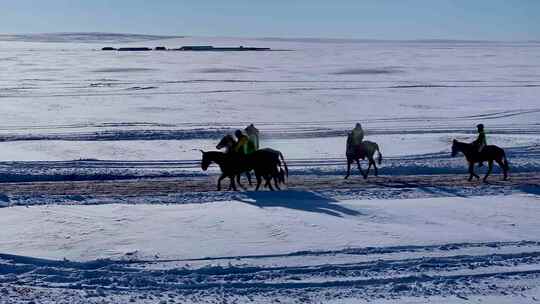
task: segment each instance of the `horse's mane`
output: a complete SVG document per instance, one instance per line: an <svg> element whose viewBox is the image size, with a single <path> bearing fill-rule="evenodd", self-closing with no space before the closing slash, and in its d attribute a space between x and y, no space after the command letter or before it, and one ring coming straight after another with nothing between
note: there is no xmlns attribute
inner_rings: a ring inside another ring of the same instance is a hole
<svg viewBox="0 0 540 304"><path fill-rule="evenodd" d="M454 139L454 142L456 145L468 148L473 148L474 144L473 143L463 142L456 139Z"/></svg>
<svg viewBox="0 0 540 304"><path fill-rule="evenodd" d="M221 151L208 151L204 153L213 159L216 158L222 159L225 155L226 157L226 153L225 153Z"/></svg>

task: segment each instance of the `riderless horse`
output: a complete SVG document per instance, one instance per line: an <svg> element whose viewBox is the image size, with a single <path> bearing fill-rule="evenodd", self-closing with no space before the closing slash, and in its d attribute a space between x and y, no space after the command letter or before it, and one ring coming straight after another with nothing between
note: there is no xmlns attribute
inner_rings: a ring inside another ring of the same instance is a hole
<svg viewBox="0 0 540 304"><path fill-rule="evenodd" d="M492 171L494 160L499 165L503 172L504 180L506 180L508 176L509 166L505 153L503 149L494 145L488 145L483 148L481 152L478 151L478 147L475 145L470 143L460 142L454 138L452 146L452 151L451 156L455 157L459 151L463 153L469 165L469 176L468 180L471 181L473 177L480 178L474 171L474 164L486 161L488 162L488 170L483 179L484 183Z"/></svg>

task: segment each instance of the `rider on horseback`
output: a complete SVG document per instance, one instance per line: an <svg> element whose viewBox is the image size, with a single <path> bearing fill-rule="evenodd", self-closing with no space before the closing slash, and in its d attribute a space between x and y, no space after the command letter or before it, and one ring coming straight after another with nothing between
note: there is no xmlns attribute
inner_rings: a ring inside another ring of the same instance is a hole
<svg viewBox="0 0 540 304"><path fill-rule="evenodd" d="M478 136L476 140L471 143L476 147L478 153L481 153L486 145L487 145L486 136L484 129L484 125L482 124L478 124L477 126ZM480 162L478 166L481 167L483 166L483 162Z"/></svg>
<svg viewBox="0 0 540 304"><path fill-rule="evenodd" d="M245 128L245 132L246 132L248 138L247 149L248 154L249 154L258 150L259 148L259 130L252 124L249 125L249 126Z"/></svg>
<svg viewBox="0 0 540 304"><path fill-rule="evenodd" d="M363 154L362 147L361 143L362 144L364 137L364 132L360 123L357 123L353 129L350 134L350 142L347 144L351 145L348 148L349 151L353 151L356 153Z"/></svg>
<svg viewBox="0 0 540 304"><path fill-rule="evenodd" d="M362 143L364 136L364 132L360 123L357 123L351 132L352 138L352 144L354 145L358 145Z"/></svg>
<svg viewBox="0 0 540 304"><path fill-rule="evenodd" d="M240 130L236 130L235 133L236 138L237 136L237 141L234 147L233 148L233 152L244 155L250 154L251 151L248 150L248 144L249 140L247 136L243 134L244 133Z"/></svg>

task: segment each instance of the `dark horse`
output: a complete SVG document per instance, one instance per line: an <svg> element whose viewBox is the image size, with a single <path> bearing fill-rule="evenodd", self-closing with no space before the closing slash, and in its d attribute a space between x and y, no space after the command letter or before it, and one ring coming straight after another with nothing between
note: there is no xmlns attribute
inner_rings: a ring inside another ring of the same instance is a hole
<svg viewBox="0 0 540 304"><path fill-rule="evenodd" d="M345 177L346 180L350 175L351 169L351 164L356 161L358 168L364 179L367 179L370 169L372 165L374 166L375 176L378 176L378 169L375 161L373 157L376 151L378 154L378 160L379 166L382 162L382 155L379 148L378 144L374 142L368 141L362 141L361 145L355 146L352 143L352 138L350 133L347 139L346 155L347 159L347 174ZM367 158L369 163L368 168L365 174L361 167L360 159L364 159Z"/></svg>
<svg viewBox="0 0 540 304"><path fill-rule="evenodd" d="M288 175L288 169L282 153L280 151L269 148L263 148L262 151L266 151L271 154L273 154L275 158L274 162L278 164L279 170L279 174L278 178L279 182L283 183L287 182L285 180ZM237 141L235 140L233 136L229 134L224 136L216 146L216 149L220 149L225 148L226 153L233 153L233 147L236 146ZM245 172L248 179L250 187L252 185L251 180L251 176L249 171ZM240 173L236 178L236 182L241 186L240 179ZM268 186L267 182L264 186ZM281 166L283 164L284 168Z"/></svg>
<svg viewBox="0 0 540 304"><path fill-rule="evenodd" d="M249 171L254 170L257 180L257 185L255 190L259 190L263 177L266 182L266 185L274 192L271 182L272 178L275 186L280 191L279 183L280 179L280 160L276 158L276 151L283 157L279 151L268 149L262 149L245 156L232 153L225 153L217 151L205 152L201 150L203 155L201 167L205 172L212 163L216 163L220 168L222 173L218 180L217 190L221 191L221 181L228 177L230 180L230 188L236 191L235 178L242 173Z"/></svg>
<svg viewBox="0 0 540 304"><path fill-rule="evenodd" d="M225 152L228 154L230 153L234 153L233 151L233 147L236 146L237 141L236 141L232 135L229 134L224 136L216 146L216 149L221 150L219 149L225 148ZM250 171L243 172L246 176L248 180L249 185L252 186L252 182L251 175ZM236 175L236 182L239 186L243 188L243 185L242 185L240 180L241 174Z"/></svg>
<svg viewBox="0 0 540 304"><path fill-rule="evenodd" d="M478 148L476 145L468 143L460 142L455 139L454 138L452 146L452 152L451 156L454 157L460 152L464 154L469 166L469 181L471 181L473 177L480 178L477 174L474 173L474 164L486 161L488 162L488 170L483 179L484 183L492 171L494 161L497 162L500 167L503 171L504 176L504 180L506 180L508 176L509 166L504 150L494 145L488 145L483 148L481 152L478 152Z"/></svg>

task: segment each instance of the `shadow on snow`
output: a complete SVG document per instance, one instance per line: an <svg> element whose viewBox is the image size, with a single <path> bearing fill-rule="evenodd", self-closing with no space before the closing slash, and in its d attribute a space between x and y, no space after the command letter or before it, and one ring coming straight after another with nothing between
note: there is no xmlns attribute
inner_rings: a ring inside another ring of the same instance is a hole
<svg viewBox="0 0 540 304"><path fill-rule="evenodd" d="M243 193L247 198L240 199L240 201L262 208L279 207L292 209L316 213L320 213L338 217L344 217L342 215L357 216L362 214L358 211L347 208L339 204L339 201L332 198L308 191L287 190L289 191L271 192L252 192L252 191Z"/></svg>

